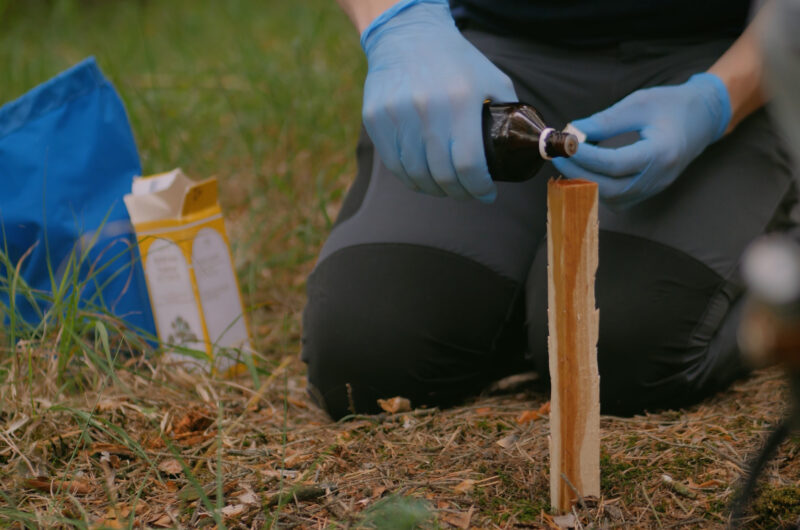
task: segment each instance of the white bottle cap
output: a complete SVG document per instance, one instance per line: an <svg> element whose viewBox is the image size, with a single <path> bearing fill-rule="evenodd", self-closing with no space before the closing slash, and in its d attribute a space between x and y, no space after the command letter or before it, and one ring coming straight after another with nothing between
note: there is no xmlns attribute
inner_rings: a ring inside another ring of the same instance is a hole
<svg viewBox="0 0 800 530"><path fill-rule="evenodd" d="M552 128L546 128L539 134L539 141L538 145L541 158L545 160L551 160L552 158L546 154L546 142L549 135L556 131Z"/></svg>
<svg viewBox="0 0 800 530"><path fill-rule="evenodd" d="M575 135L578 139L579 143L583 143L586 141L587 135L583 132L577 128L571 123L570 123L564 128L563 132L568 133Z"/></svg>

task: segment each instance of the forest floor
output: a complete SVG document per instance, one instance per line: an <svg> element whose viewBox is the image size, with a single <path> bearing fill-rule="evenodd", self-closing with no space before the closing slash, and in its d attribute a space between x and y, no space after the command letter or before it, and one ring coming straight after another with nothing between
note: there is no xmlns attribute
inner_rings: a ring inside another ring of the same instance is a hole
<svg viewBox="0 0 800 530"><path fill-rule="evenodd" d="M180 166L193 178L217 176L234 258L259 358L247 373L231 380L186 372L151 351L144 354L104 316L64 320L57 309L46 326L0 336L0 528L288 528L363 527L386 528L724 527L731 498L751 456L786 410L788 394L780 371L766 370L696 407L629 418L602 417L601 498L587 498L567 517L549 513L548 398L517 380L448 411L424 409L351 418L334 424L307 399L299 346L305 281L355 173L353 152L360 127L360 98L365 67L356 33L331 1L261 2L254 0L93 1L55 0L20 2L0 0L0 103L7 102L91 54L124 99L146 175ZM786 441L768 466L747 524L755 528L791 527L800 518L800 438Z"/></svg>

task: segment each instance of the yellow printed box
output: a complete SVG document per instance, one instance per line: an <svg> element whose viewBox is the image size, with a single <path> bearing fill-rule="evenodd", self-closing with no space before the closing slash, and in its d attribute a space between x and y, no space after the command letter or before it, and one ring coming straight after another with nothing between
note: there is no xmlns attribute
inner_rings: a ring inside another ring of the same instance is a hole
<svg viewBox="0 0 800 530"><path fill-rule="evenodd" d="M205 352L210 366L216 371L225 371L236 365L241 355L252 353L250 335L219 203L216 179L212 178L197 182L190 180L179 168L169 172L134 179L131 193L124 196L124 200L136 232L159 339L174 350L169 354L174 358L191 363L198 361L192 352Z"/></svg>

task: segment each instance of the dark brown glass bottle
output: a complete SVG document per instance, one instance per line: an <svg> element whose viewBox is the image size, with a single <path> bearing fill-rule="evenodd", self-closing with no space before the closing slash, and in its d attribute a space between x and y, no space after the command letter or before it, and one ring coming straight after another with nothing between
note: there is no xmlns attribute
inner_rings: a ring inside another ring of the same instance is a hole
<svg viewBox="0 0 800 530"><path fill-rule="evenodd" d="M483 109L483 141L490 174L494 181L520 182L530 179L539 171L545 161L557 157L568 157L574 155L578 147L578 139L575 135L548 128L534 107L526 104L518 103L485 103Z"/></svg>

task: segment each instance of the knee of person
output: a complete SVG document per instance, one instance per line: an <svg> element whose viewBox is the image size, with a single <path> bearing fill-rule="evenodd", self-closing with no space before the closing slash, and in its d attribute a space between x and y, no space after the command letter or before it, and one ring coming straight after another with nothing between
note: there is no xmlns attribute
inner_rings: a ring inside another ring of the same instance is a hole
<svg viewBox="0 0 800 530"><path fill-rule="evenodd" d="M601 259L596 278L596 300L600 313L598 348L598 363L600 374L601 407L604 413L626 416L642 412L690 405L725 387L743 372L736 344L736 305L739 293L716 273L692 257L666 246L639 238L600 230ZM546 359L546 320L545 287L530 291L543 300L532 303L532 351L539 354L541 365ZM536 272L545 279L546 269L541 263Z"/></svg>
<svg viewBox="0 0 800 530"><path fill-rule="evenodd" d="M660 378L648 379L616 373L601 375L601 413L621 416L630 416L647 412L655 412L666 409L676 409L694 405L724 389L737 379L746 375L747 371L742 363L733 358L724 366L718 366L711 370L701 361L673 373L662 374Z"/></svg>
<svg viewBox="0 0 800 530"><path fill-rule="evenodd" d="M649 411L690 406L726 388L737 379L749 372L737 343L737 330L740 319L741 299L732 304L715 304L713 298L707 303L707 309L698 320L693 320L692 332L678 333L678 326L674 325L672 330L655 329L659 320L654 324L631 321L641 332L633 334L620 324L620 320L608 322L609 326L602 332L598 350L601 379L601 406L606 414L629 415Z"/></svg>
<svg viewBox="0 0 800 530"><path fill-rule="evenodd" d="M608 319L604 327L601 323L600 339L598 343L598 362L600 377L601 408L604 414L628 416L649 411L678 408L693 404L717 390L714 371L719 368L714 361L717 354L709 344L689 346L689 335L680 335L658 327L658 320L650 321L645 313L642 319L625 318L625 326L619 321ZM654 320L657 315L649 313Z"/></svg>
<svg viewBox="0 0 800 530"><path fill-rule="evenodd" d="M308 377L319 402L335 418L355 412L366 413L378 411L377 399L398 396L410 398L412 406L439 405L454 401L457 395L467 395L470 389L488 377L488 353L506 342L504 331L510 305L516 301L517 284L461 256L417 245L370 244L347 247L327 256L308 279L308 301L304 312L303 359L308 365Z"/></svg>
<svg viewBox="0 0 800 530"><path fill-rule="evenodd" d="M413 299L419 295L419 291L409 288L398 292L394 284L381 277L380 268L373 263L373 272L358 270L364 266L363 256L349 256L345 254L331 257L320 265L308 281L308 300L303 314L302 359L307 363L309 390L312 399L335 419L351 414L367 414L379 412L378 399L399 396L409 397L415 406L423 404L420 394L429 368L432 346L426 337L441 335L442 317L416 311Z"/></svg>
<svg viewBox="0 0 800 530"><path fill-rule="evenodd" d="M403 335L407 331L392 325L390 314L377 314L367 303L355 305L351 303L337 307L335 299L318 299L310 298L305 309L303 321L302 348L302 359L307 364L309 393L312 399L335 419L354 413L374 413L379 411L377 399L402 394L405 386L402 376L409 368L400 364L406 359L393 350L392 345L409 342Z"/></svg>

